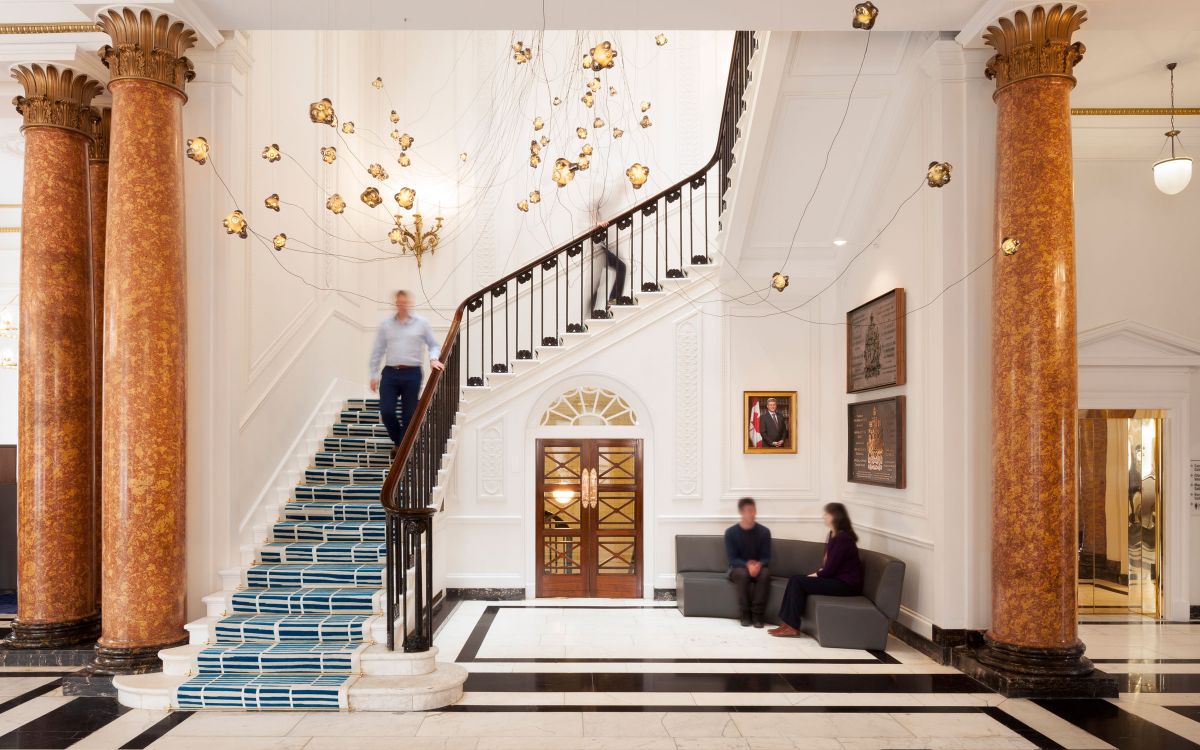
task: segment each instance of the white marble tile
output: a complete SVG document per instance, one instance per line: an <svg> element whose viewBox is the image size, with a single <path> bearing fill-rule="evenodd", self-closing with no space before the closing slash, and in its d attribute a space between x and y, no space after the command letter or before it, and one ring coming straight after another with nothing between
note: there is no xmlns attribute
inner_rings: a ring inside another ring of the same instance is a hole
<svg viewBox="0 0 1200 750"><path fill-rule="evenodd" d="M1121 708L1195 743L1200 743L1200 723L1192 720L1161 705L1135 700L1119 699L1110 701ZM1184 705L1179 702L1172 705Z"/></svg>
<svg viewBox="0 0 1200 750"><path fill-rule="evenodd" d="M221 750L302 750L309 742L311 738L290 736L286 737L244 736L227 735L222 737L218 746ZM154 750L214 750L214 743L211 737L178 735L173 731L156 741L150 747ZM342 748L346 746L343 740Z"/></svg>
<svg viewBox="0 0 1200 750"><path fill-rule="evenodd" d="M541 692L503 692L471 691L464 693L462 699L455 705L502 705L511 706L562 705L564 701L564 693L551 691ZM590 692L584 695L592 695Z"/></svg>
<svg viewBox="0 0 1200 750"><path fill-rule="evenodd" d="M916 737L933 738L955 738L988 737L1016 738L1020 736L985 714L960 713L950 714L924 713L908 713L892 712L891 717Z"/></svg>
<svg viewBox="0 0 1200 750"><path fill-rule="evenodd" d="M43 677L32 676L28 677L7 677L0 679L0 704L8 699L22 695L30 691L54 681L58 677Z"/></svg>
<svg viewBox="0 0 1200 750"><path fill-rule="evenodd" d="M675 739L668 737L484 737L478 739L477 750L676 750Z"/></svg>
<svg viewBox="0 0 1200 750"><path fill-rule="evenodd" d="M310 714L303 712L247 712L225 711L202 711L196 713L171 731L168 736L173 737L281 737L289 734L292 729Z"/></svg>
<svg viewBox="0 0 1200 750"><path fill-rule="evenodd" d="M477 750L479 738L471 737L405 737L401 740L385 737L357 737L349 744L345 738L331 737L314 737L304 746L304 750L379 750ZM226 750L222 747L218 750Z"/></svg>
<svg viewBox="0 0 1200 750"><path fill-rule="evenodd" d="M604 713L589 713L582 714L584 735L592 737L666 737L670 736L663 722L666 714L658 712Z"/></svg>
<svg viewBox="0 0 1200 750"><path fill-rule="evenodd" d="M741 736L731 714L723 712L702 713L684 712L670 712L663 717L663 725L671 736L677 738L732 738Z"/></svg>
<svg viewBox="0 0 1200 750"><path fill-rule="evenodd" d="M583 723L581 714L573 712L526 712L515 711L500 713L432 713L426 716L418 731L417 736L513 737L558 737L583 736Z"/></svg>
<svg viewBox="0 0 1200 750"><path fill-rule="evenodd" d="M288 733L293 736L312 737L407 737L415 735L425 716L420 713L413 713L360 711L352 713L313 712L305 714L302 719L292 726Z"/></svg>

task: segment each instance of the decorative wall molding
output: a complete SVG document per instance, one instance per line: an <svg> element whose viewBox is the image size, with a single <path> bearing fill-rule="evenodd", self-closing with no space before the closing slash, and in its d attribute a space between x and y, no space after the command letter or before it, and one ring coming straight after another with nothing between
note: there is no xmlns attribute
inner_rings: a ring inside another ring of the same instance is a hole
<svg viewBox="0 0 1200 750"><path fill-rule="evenodd" d="M1200 367L1200 342L1171 332L1130 320L1121 320L1113 323L1083 331L1078 334L1078 362L1080 367L1158 367L1190 369Z"/></svg>
<svg viewBox="0 0 1200 750"><path fill-rule="evenodd" d="M477 430L478 473L478 492L481 497L502 497L504 493L504 448L505 442L503 417L501 417Z"/></svg>
<svg viewBox="0 0 1200 750"><path fill-rule="evenodd" d="M243 429L259 409L273 393L280 380L285 377L298 358L308 351L314 340L331 320L335 320L353 327L359 331L368 330L354 318L338 310L334 309L328 311L317 323L310 328L308 336L294 348L291 355L286 362L274 369L275 375L267 385L263 388L261 393L244 413L239 421L239 430Z"/></svg>
<svg viewBox="0 0 1200 750"><path fill-rule="evenodd" d="M934 541L928 540L894 531L890 530L882 529L855 520L854 525L856 529L872 534L880 536L905 544L933 551L935 547Z"/></svg>
<svg viewBox="0 0 1200 750"><path fill-rule="evenodd" d="M674 340L675 344L675 482L677 497L696 497L701 485L701 356L700 323L698 314L694 314L676 323Z"/></svg>

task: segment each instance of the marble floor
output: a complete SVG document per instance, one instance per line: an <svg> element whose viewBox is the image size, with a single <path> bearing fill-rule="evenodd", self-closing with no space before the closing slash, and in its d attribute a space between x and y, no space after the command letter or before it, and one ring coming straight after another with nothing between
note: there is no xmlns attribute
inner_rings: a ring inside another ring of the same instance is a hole
<svg viewBox="0 0 1200 750"><path fill-rule="evenodd" d="M776 639L732 621L682 617L671 603L643 601L546 600L523 602L457 602L436 635L441 660L460 662L470 673L463 701L445 710L428 713L316 713L160 712L124 709L111 699L62 696L60 671L49 668L0 668L0 748L95 748L192 748L241 750L306 748L500 749L713 748L948 749L1085 748L1154 749L1200 748L1200 623L1162 623L1138 618L1086 616L1080 632L1099 668L1118 677L1123 690L1118 700L1009 701L892 638L885 652L825 649L809 638Z"/></svg>

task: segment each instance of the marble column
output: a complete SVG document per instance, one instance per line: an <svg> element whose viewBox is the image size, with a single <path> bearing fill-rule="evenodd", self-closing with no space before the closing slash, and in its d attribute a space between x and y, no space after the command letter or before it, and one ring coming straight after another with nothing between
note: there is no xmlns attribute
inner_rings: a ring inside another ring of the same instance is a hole
<svg viewBox="0 0 1200 750"><path fill-rule="evenodd" d="M90 102L101 86L87 77L52 65L16 66L12 72L25 91L13 101L23 118L25 145L22 215L18 436L18 615L7 643L11 647L60 647L95 639L99 624L96 595L95 498L93 483L93 358L87 150L90 138L85 131Z"/></svg>
<svg viewBox="0 0 1200 750"><path fill-rule="evenodd" d="M186 100L184 84L193 77L191 62L183 55L195 42L194 32L170 17L146 9L106 9L97 20L113 42L99 53L110 74L109 89L113 97L109 152L109 185L105 255L103 425L103 628L92 672L118 674L159 670L158 650L185 641L185 488L186 326L182 108Z"/></svg>
<svg viewBox="0 0 1200 750"><path fill-rule="evenodd" d="M89 134L91 138L88 155L88 169L91 236L91 248L90 257L93 328L94 438L93 442L95 503L95 526L94 543L96 552L97 570L95 580L98 603L100 599L102 579L99 568L101 556L102 502L102 446L103 320L105 248L107 220L108 151L111 117L111 107L92 108L89 120Z"/></svg>
<svg viewBox="0 0 1200 750"><path fill-rule="evenodd" d="M1104 682L1086 679L1094 671L1077 636L1076 586L1077 574L1077 367L1075 261L1070 104L1074 68L1083 58L1084 46L1070 39L1087 17L1082 9L1058 5L1021 11L989 28L984 40L995 50L985 72L996 81L997 137L992 324L992 452L993 458L992 623L976 656L982 670L975 675L1007 695L1074 695L1107 693ZM1022 243L1013 255L1000 251L1007 238Z"/></svg>

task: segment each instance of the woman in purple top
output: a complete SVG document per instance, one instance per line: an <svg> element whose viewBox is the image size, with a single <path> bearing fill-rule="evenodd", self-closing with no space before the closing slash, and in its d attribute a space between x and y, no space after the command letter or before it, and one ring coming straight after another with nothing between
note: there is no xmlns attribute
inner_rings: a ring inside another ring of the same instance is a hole
<svg viewBox="0 0 1200 750"><path fill-rule="evenodd" d="M826 544L822 568L806 576L792 576L789 580L785 594L781 604L779 616L783 624L768 631L771 636L789 637L798 635L808 595L854 596L861 594L863 586L863 570L856 543L857 538L845 507L842 503L829 503L824 508L824 523L830 530Z"/></svg>

